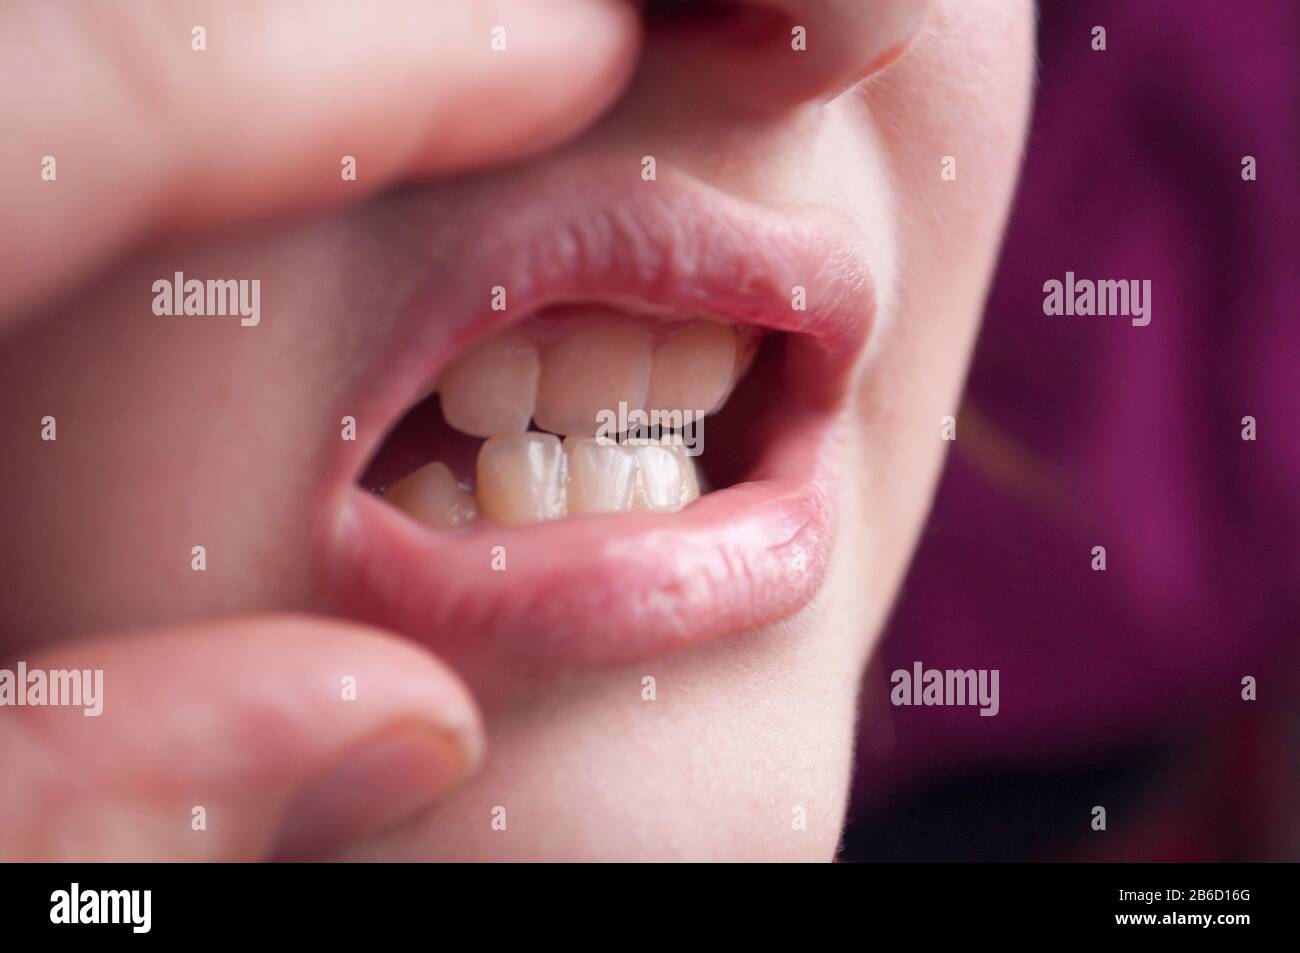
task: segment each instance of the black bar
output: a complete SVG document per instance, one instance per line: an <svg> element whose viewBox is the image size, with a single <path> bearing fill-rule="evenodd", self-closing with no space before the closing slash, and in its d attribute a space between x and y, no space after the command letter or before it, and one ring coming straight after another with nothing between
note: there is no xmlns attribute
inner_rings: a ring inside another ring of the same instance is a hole
<svg viewBox="0 0 1300 953"><path fill-rule="evenodd" d="M275 938L337 942L348 936L371 940L414 932L433 945L449 942L448 931L475 930L487 941L506 928L530 928L536 941L605 926L632 932L607 936L671 938L670 926L734 938L779 928L845 931L867 943L920 929L924 938L1136 937L1180 944L1195 937L1213 937L1217 943L1296 934L1296 868L1292 865L930 865L729 866L723 870L704 866L552 865L547 870L511 865L104 865L6 865L1 869L0 918L6 938L72 939L77 942ZM76 882L84 911L119 908L118 924L53 923L69 906L56 907ZM142 905L127 907L121 893L101 907L102 891L150 891L148 931L134 932L143 922Z"/></svg>

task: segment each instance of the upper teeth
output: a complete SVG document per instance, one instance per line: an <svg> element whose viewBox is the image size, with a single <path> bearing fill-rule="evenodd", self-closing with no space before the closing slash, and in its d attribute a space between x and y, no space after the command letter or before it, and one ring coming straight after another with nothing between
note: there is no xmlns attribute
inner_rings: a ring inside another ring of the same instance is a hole
<svg viewBox="0 0 1300 953"><path fill-rule="evenodd" d="M656 344L650 327L637 320L586 313L567 323L560 338L540 348L524 330L515 327L471 348L442 371L438 384L445 419L456 430L482 437L525 431L531 418L543 430L563 435L595 435L599 412L624 404L630 409L688 410L704 413L715 411L735 380L737 340L733 327L708 320L692 321Z"/></svg>
<svg viewBox="0 0 1300 953"><path fill-rule="evenodd" d="M442 372L439 386L443 415L449 425L460 431L474 436L485 437L500 433L512 433L526 430L533 413L537 384L541 368L538 350L531 340L515 328L477 344Z"/></svg>
<svg viewBox="0 0 1300 953"><path fill-rule="evenodd" d="M660 409L689 409L709 413L719 408L735 379L737 340L732 327L714 322L699 321L690 323L655 349L646 407Z"/></svg>
<svg viewBox="0 0 1300 953"><path fill-rule="evenodd" d="M601 409L618 407L621 402L630 408L644 408L651 374L652 342L649 332L637 323L628 322L608 323L597 322L576 331L545 349L533 417L541 429L565 435L592 434Z"/></svg>

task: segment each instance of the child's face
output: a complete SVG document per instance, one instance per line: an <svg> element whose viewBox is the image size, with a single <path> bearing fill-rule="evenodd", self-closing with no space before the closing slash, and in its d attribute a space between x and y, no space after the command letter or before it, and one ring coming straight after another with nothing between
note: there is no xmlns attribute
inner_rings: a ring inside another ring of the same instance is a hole
<svg viewBox="0 0 1300 953"><path fill-rule="evenodd" d="M742 43L674 42L652 31L630 90L597 126L563 148L505 170L416 186L323 218L263 225L183 248L165 247L120 264L88 291L0 344L0 391L11 422L58 417L58 452L28 453L28 428L4 427L0 455L15 462L0 509L9 604L3 620L5 651L95 630L278 610L340 614L395 630L430 647L460 671L482 704L490 752L483 772L431 813L354 851L353 856L414 858L577 857L830 857L845 808L860 672L882 626L928 508L944 449L943 418L955 413L1017 170L1031 88L1033 11L1028 0L944 0L900 61L828 101L785 88L789 109L756 109L783 96L782 69ZM726 272L740 310L764 295L769 312L799 284L810 299L791 322L832 313L847 324L819 347L793 344L788 365L767 345L729 411L706 424L703 460L739 460L727 487L676 515L618 515L497 530L482 525L445 543L357 489L367 458L448 357L490 323L524 317L532 281L606 298L614 289L599 255L615 245L628 281L637 235L677 284L666 292L647 279L634 296L689 298L712 267ZM154 316L151 286L180 270L187 277L261 279L260 324L241 328L238 318ZM756 236L736 201L805 230L797 236ZM558 278L545 271L569 246L584 259ZM489 826L494 806L509 811L508 837ZM191 549L206 547L206 572L191 572ZM491 310L494 285L506 287L507 310ZM342 440L344 416L356 417L357 441ZM818 258L815 243L850 249Z"/></svg>

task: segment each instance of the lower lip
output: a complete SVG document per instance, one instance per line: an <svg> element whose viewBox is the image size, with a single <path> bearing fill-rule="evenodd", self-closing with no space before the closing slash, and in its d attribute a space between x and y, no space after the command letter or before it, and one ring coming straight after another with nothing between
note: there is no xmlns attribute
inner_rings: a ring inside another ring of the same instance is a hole
<svg viewBox="0 0 1300 953"><path fill-rule="evenodd" d="M340 614L412 637L451 662L487 672L505 663L615 665L649 659L723 636L757 629L796 613L819 590L831 552L837 422L829 412L811 411L783 418L765 437L765 445L749 481L706 495L679 514L627 514L574 518L525 527L481 526L462 534L431 534L358 487L351 487L335 508L323 547L327 599Z"/></svg>

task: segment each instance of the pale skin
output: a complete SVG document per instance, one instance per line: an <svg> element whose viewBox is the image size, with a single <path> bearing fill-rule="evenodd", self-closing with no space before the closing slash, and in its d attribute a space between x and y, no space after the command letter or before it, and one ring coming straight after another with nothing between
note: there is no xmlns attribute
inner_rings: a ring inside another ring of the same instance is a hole
<svg viewBox="0 0 1300 953"><path fill-rule="evenodd" d="M12 592L0 633L2 666L104 668L105 714L34 708L0 710L0 755L18 788L0 804L0 858L252 859L294 854L365 859L831 859L846 806L859 684L926 516L944 452L941 418L955 413L1019 165L1032 84L1033 8L1020 0L782 0L774 5L807 28L808 48L794 66L707 31L673 41L644 26L636 4L610 0L552 2L542 23L517 2L396 4L361 24L344 4L298 17L273 4L132 4L129 22L103 20L91 4L5 6L3 112L18 119L0 157L7 214L0 241L0 390L6 410L0 457L7 461L0 560ZM383 190L418 180L422 215L455 197L460 173L511 176L510 162L537 168L625 154L633 177L644 153L740 197L774 208L837 207L858 224L878 276L879 315L843 409L847 447L838 475L839 530L826 582L813 600L785 621L631 667L509 674L488 681L440 660L406 635L324 617L318 585L303 566L315 476L337 431L337 414L316 413L324 399L344 401L371 353L365 318L395 306L390 263L402 258L409 194ZM258 326L170 324L151 315L139 288L176 271L260 277L276 316ZM333 804L326 830L302 830L311 783L375 740L404 739L368 791L373 817ZM490 27L506 23L512 49L490 60ZM339 673L356 676L357 701L340 703ZM340 156L358 156L357 181L340 181ZM58 418L57 442L39 440L43 416ZM206 25L207 51L191 50L191 27ZM57 181L39 178L45 154L58 158ZM205 573L190 569L196 541L209 553ZM195 805L222 822L193 830ZM642 701L644 675L655 676L658 700ZM507 832L491 829L496 806L509 812ZM941 177L945 155L956 158L956 180ZM287 46L316 50L310 62L284 53Z"/></svg>

